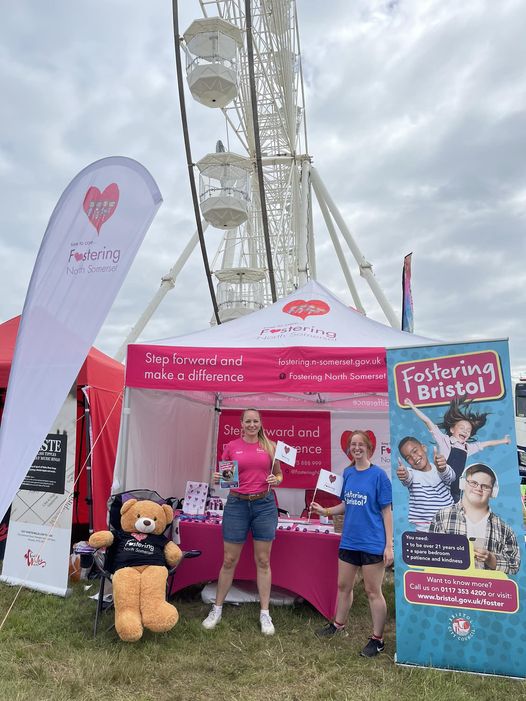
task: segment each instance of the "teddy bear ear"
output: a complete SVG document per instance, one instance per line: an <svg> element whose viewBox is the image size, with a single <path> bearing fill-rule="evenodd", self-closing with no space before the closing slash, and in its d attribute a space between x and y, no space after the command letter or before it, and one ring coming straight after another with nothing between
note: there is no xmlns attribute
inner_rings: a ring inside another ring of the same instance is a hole
<svg viewBox="0 0 526 701"><path fill-rule="evenodd" d="M174 516L172 507L166 504L162 504L162 508L165 514L167 525L173 521Z"/></svg>
<svg viewBox="0 0 526 701"><path fill-rule="evenodd" d="M137 503L137 499L130 499L125 502L121 508L120 513L122 515L123 515L132 507Z"/></svg>

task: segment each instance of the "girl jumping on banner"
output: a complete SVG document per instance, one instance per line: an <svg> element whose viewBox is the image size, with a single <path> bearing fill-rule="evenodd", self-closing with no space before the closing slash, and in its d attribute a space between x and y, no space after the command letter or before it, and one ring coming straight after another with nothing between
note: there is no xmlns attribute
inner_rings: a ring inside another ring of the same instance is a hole
<svg viewBox="0 0 526 701"><path fill-rule="evenodd" d="M474 436L486 423L488 412L475 412L470 410L471 401L462 396L451 401L441 423L437 425L408 399L404 401L424 423L436 442L439 452L446 460L455 473L455 479L451 485L451 494L455 503L460 499L459 479L465 468L468 457L488 447L510 443L510 436L506 435L501 439L496 439L485 441L474 441Z"/></svg>

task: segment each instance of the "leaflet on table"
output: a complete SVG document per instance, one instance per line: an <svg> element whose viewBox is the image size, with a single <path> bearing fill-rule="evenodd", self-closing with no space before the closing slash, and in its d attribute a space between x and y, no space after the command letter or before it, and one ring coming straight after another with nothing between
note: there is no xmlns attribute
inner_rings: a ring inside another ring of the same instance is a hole
<svg viewBox="0 0 526 701"><path fill-rule="evenodd" d="M334 526L331 524L325 524L316 519L311 520L304 518L298 518L294 519L290 518L279 518L278 523L278 530L291 530L303 532L311 532L334 533Z"/></svg>
<svg viewBox="0 0 526 701"><path fill-rule="evenodd" d="M220 476L219 486L223 489L238 488L239 486L239 479L238 462L234 460L224 460L218 462L218 469Z"/></svg>
<svg viewBox="0 0 526 701"><path fill-rule="evenodd" d="M199 514L203 515L205 511L205 506L208 493L208 483L191 481L187 481L186 486L183 507L184 513L195 515Z"/></svg>
<svg viewBox="0 0 526 701"><path fill-rule="evenodd" d="M206 502L206 515L213 516L218 516L222 517L226 500L218 496L209 496Z"/></svg>
<svg viewBox="0 0 526 701"><path fill-rule="evenodd" d="M204 521L208 520L208 516L204 514L194 514L186 513L182 512L178 517L181 522L184 521Z"/></svg>

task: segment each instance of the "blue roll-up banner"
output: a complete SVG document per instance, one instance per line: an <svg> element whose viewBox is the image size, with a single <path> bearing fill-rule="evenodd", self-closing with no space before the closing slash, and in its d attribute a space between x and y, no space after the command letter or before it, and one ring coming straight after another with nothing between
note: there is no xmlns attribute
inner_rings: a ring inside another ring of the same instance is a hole
<svg viewBox="0 0 526 701"><path fill-rule="evenodd" d="M481 342L404 348L387 350L394 513L397 663L526 678L526 560L520 482L516 456L513 399L507 341Z"/></svg>

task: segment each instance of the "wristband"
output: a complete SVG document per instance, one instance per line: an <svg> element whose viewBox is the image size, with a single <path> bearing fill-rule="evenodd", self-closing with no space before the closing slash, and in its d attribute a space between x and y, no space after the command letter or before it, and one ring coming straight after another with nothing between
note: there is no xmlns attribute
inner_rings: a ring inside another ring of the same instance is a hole
<svg viewBox="0 0 526 701"><path fill-rule="evenodd" d="M330 513L329 508L325 508L325 516L328 517L330 516Z"/></svg>

